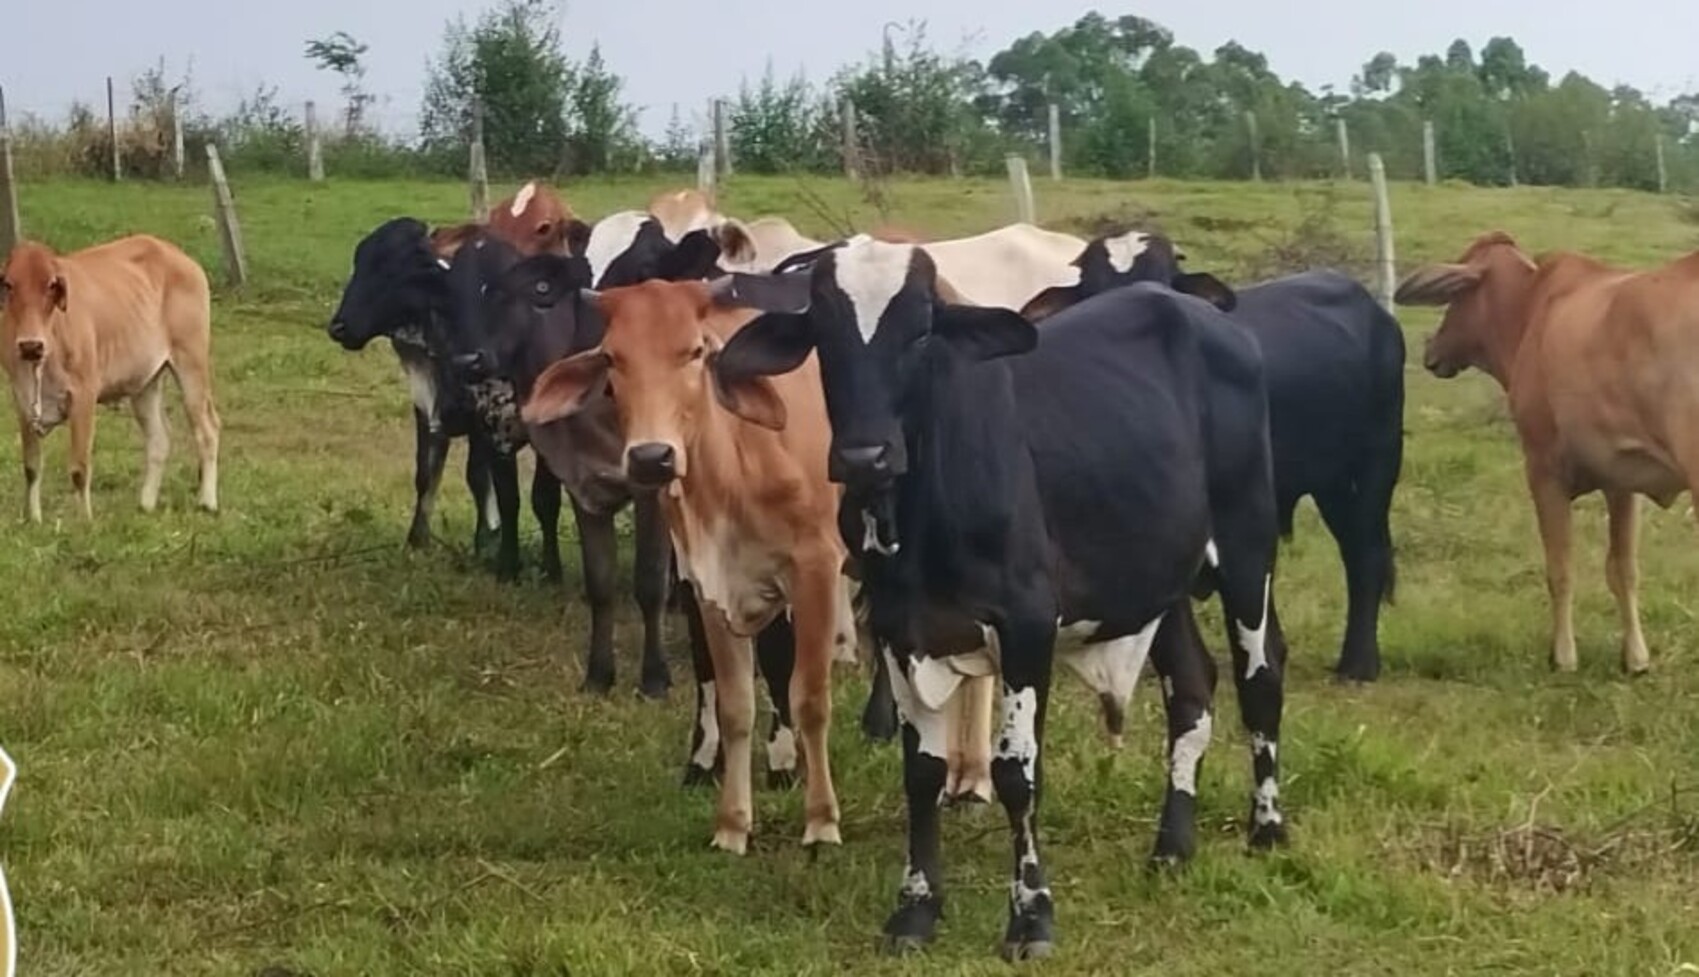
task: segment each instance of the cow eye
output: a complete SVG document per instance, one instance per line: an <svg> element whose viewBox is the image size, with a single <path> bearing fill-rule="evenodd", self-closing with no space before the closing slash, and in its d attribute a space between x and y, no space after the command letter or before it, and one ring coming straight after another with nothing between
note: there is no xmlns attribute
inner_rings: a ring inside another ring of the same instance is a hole
<svg viewBox="0 0 1699 977"><path fill-rule="evenodd" d="M549 294L551 290L551 286L549 282L545 280L539 280L534 287L534 293L539 296L545 296Z"/></svg>
<svg viewBox="0 0 1699 977"><path fill-rule="evenodd" d="M706 355L707 349L706 344L699 344L689 353L689 360L694 361L700 360Z"/></svg>

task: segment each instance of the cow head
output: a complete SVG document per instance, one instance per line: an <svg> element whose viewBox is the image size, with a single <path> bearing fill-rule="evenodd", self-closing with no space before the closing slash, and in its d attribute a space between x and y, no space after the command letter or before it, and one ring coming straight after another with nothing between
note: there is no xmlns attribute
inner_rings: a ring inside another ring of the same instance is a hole
<svg viewBox="0 0 1699 977"><path fill-rule="evenodd" d="M722 248L711 228L689 231L676 242L667 237L659 220L643 212L627 211L610 215L597 222L591 230L583 252L595 287L604 289L634 284L652 279L681 281L705 278L714 273Z"/></svg>
<svg viewBox="0 0 1699 977"><path fill-rule="evenodd" d="M604 335L596 347L550 365L538 378L521 412L529 424L542 424L575 414L598 393L612 386L625 445L626 476L638 487L655 488L689 476L689 459L708 412L723 409L748 422L781 431L787 420L785 404L767 376L721 360L722 346L713 318L743 314L717 309L707 284L653 281L585 296L604 322Z"/></svg>
<svg viewBox="0 0 1699 977"><path fill-rule="evenodd" d="M1080 279L1076 285L1051 287L1030 300L1021 312L1032 321L1038 321L1102 292L1138 282L1155 282L1168 285L1177 291L1199 297L1225 311L1232 311L1236 304L1236 297L1230 288L1209 273L1186 273L1179 266L1186 258L1166 236L1135 231L1117 235L1098 237L1089 242L1072 264L1079 269Z"/></svg>
<svg viewBox="0 0 1699 977"><path fill-rule="evenodd" d="M512 380L520 391L527 390L537 371L553 362L595 344L601 337L601 321L579 296L591 280L584 258L542 255L520 260L517 253L500 241L487 242L478 258L467 256L466 275L454 282L461 260L450 273L456 308L452 326L456 368L463 380L473 382L494 377Z"/></svg>
<svg viewBox="0 0 1699 977"><path fill-rule="evenodd" d="M546 184L534 180L527 183L513 196L499 203L491 210L488 226L490 232L505 241L523 255L582 253L585 238L589 232L589 226L575 218L556 192Z"/></svg>
<svg viewBox="0 0 1699 977"><path fill-rule="evenodd" d="M829 457L829 476L858 496L881 493L908 470L907 423L918 417L939 370L951 370L965 363L1025 352L1036 346L1037 334L1032 325L1013 311L954 304L930 257L917 246L867 240L822 253L809 270L778 276L732 276L718 285L720 303L755 308L766 313L731 337L719 359L723 369L739 374L772 375L796 368L810 352L818 352L833 440Z"/></svg>
<svg viewBox="0 0 1699 977"><path fill-rule="evenodd" d="M1505 330L1520 331L1524 314L1523 303L1527 286L1533 279L1537 267L1505 232L1491 232L1476 239L1458 262L1429 264L1410 274L1397 289L1394 300L1399 304L1447 307L1440 328L1425 343L1424 366L1437 377L1451 378L1470 366L1485 369L1501 379L1508 355L1496 349Z"/></svg>
<svg viewBox="0 0 1699 977"><path fill-rule="evenodd" d="M398 328L427 323L433 302L442 294L445 266L433 248L426 225L414 218L398 218L388 221L367 235L355 248L352 274L344 289L341 301L326 330L331 338L349 350L359 350L379 335L393 335Z"/></svg>
<svg viewBox="0 0 1699 977"><path fill-rule="evenodd" d="M0 274L0 320L3 324L3 355L9 368L14 371L22 367L41 369L56 363L63 352L56 350L57 327L68 307L70 300L68 285L57 256L50 248L26 241L14 249Z"/></svg>

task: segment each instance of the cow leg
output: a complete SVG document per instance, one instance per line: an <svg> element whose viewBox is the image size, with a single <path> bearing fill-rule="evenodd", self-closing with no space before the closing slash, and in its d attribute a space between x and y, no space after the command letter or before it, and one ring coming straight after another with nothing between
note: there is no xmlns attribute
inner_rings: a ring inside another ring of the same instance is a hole
<svg viewBox="0 0 1699 977"><path fill-rule="evenodd" d="M42 523L41 486L42 438L33 428L29 418L20 411L18 415L18 429L20 434L21 452L26 490L26 518L31 522Z"/></svg>
<svg viewBox="0 0 1699 977"><path fill-rule="evenodd" d="M943 886L939 829L939 803L946 786L947 774L946 762L948 727L943 711L931 709L914 693L907 667L909 654L893 650L888 643L879 641L876 650L885 667L898 716L903 752L903 772L908 821L908 855L896 907L883 926L886 951L899 954L917 950L933 940L943 907Z"/></svg>
<svg viewBox="0 0 1699 977"><path fill-rule="evenodd" d="M198 505L207 512L217 512L219 507L218 491L221 421L213 401L210 384L210 374L203 358L199 368L190 369L174 364L171 368L177 381L196 445L199 464L199 482Z"/></svg>
<svg viewBox="0 0 1699 977"><path fill-rule="evenodd" d="M768 789L788 789L796 782L798 750L791 692L796 652L795 630L789 615L781 614L755 637L755 652L759 669L766 683L773 712L772 725L767 743Z"/></svg>
<svg viewBox="0 0 1699 977"><path fill-rule="evenodd" d="M713 847L740 855L745 854L753 825L753 801L751 775L751 741L754 724L754 665L751 640L732 635L718 611L703 615L703 623L716 680L718 716L724 760L724 773L717 807Z"/></svg>
<svg viewBox="0 0 1699 977"><path fill-rule="evenodd" d="M678 583L675 590L681 613L686 617L697 695L691 745L683 782L686 787L704 786L713 783L723 766L717 707L717 690L713 663L700 613L692 586Z"/></svg>
<svg viewBox="0 0 1699 977"><path fill-rule="evenodd" d="M996 676L988 675L968 678L963 681L955 702L956 713L952 717L946 797L950 803L972 804L989 804L993 795L990 741L993 706L996 694Z"/></svg>
<svg viewBox="0 0 1699 977"><path fill-rule="evenodd" d="M1571 499L1566 489L1554 480L1530 472L1530 483L1546 561L1546 572L1553 626L1551 664L1557 671L1570 672L1577 669L1577 661L1572 619L1571 540Z"/></svg>
<svg viewBox="0 0 1699 977"><path fill-rule="evenodd" d="M473 551L475 558L484 558L495 535L496 527L491 518L494 508L492 502L491 447L479 437L468 437L468 451L465 478L467 486L472 498L475 516Z"/></svg>
<svg viewBox="0 0 1699 977"><path fill-rule="evenodd" d="M166 463L169 453L169 429L163 413L163 387L158 376L131 399L131 408L144 437L144 472L140 492L139 504L142 511L151 513L157 508Z"/></svg>
<svg viewBox="0 0 1699 977"><path fill-rule="evenodd" d="M520 505L516 457L510 453L492 450L491 459L491 481L497 512L498 545L495 570L498 580L511 582L517 579L519 567L518 546L518 517Z"/></svg>
<svg viewBox="0 0 1699 977"><path fill-rule="evenodd" d="M1048 706L1056 623L1054 611L1042 614L1014 614L999 630L1003 677L1002 722L992 774L998 797L1006 809L1013 837L1013 877L1011 882L1009 919L1002 946L1002 956L1011 961L1049 956L1054 944L1052 897L1038 853L1037 811L1042 791L1042 763L1041 748Z"/></svg>
<svg viewBox="0 0 1699 977"><path fill-rule="evenodd" d="M649 699L663 699L670 689L671 679L663 648L663 616L669 582L672 551L670 535L657 495L652 493L640 493L634 500L635 543L634 548L634 592L642 615L643 643L639 690Z"/></svg>
<svg viewBox="0 0 1699 977"><path fill-rule="evenodd" d="M617 585L617 542L614 514L594 512L587 509L574 498L572 502L580 543L584 588L590 615L590 636L586 662L586 674L580 691L601 695L609 693L614 685L616 669L613 642L615 592Z"/></svg>
<svg viewBox="0 0 1699 977"><path fill-rule="evenodd" d="M1642 631L1637 601L1638 498L1634 493L1623 491L1606 491L1609 520L1609 549L1607 559L1607 576L1610 588L1617 602L1623 631L1622 646L1622 668L1630 675L1644 674L1650 667L1649 656Z"/></svg>
<svg viewBox="0 0 1699 977"><path fill-rule="evenodd" d="M542 544L542 565L545 576L551 582L559 583L564 578L559 543L559 516L561 508L562 486L542 458L538 455L532 483L531 496L532 510L539 524Z"/></svg>
<svg viewBox="0 0 1699 977"><path fill-rule="evenodd" d="M448 454L449 438L440 429L433 431L430 417L415 408L414 414L416 443L415 472L416 503L406 545L416 549L428 546L431 538L430 522Z"/></svg>
<svg viewBox="0 0 1699 977"><path fill-rule="evenodd" d="M1252 848L1268 848L1285 841L1284 817L1279 807L1278 751L1283 710L1283 682L1286 647L1277 625L1272 600L1272 575L1265 573L1258 583L1245 579L1248 568L1236 568L1224 559L1220 597L1232 652L1233 673L1242 721L1249 736L1253 789L1248 839Z"/></svg>
<svg viewBox="0 0 1699 977"><path fill-rule="evenodd" d="M806 766L804 847L841 844L840 813L831 773L828 740L832 712L831 675L837 639L841 558L831 546L820 546L817 552L798 559L791 583L795 654L790 686L791 707L799 732Z"/></svg>
<svg viewBox="0 0 1699 977"><path fill-rule="evenodd" d="M1161 682L1167 719L1168 747L1168 775L1166 793L1152 858L1157 864L1171 864L1189 860L1195 849L1195 827L1197 779L1212 736L1213 721L1211 710L1217 668L1198 634L1189 601L1182 601L1167 612L1156 632L1151 657Z"/></svg>
<svg viewBox="0 0 1699 977"><path fill-rule="evenodd" d="M898 710L893 696L888 666L882 654L873 654L874 671L861 721L861 725L864 735L875 742L888 742L898 734Z"/></svg>
<svg viewBox="0 0 1699 977"><path fill-rule="evenodd" d="M92 395L84 396L73 394L69 418L71 449L69 472L71 481L85 519L92 519L92 450L95 422L96 400Z"/></svg>

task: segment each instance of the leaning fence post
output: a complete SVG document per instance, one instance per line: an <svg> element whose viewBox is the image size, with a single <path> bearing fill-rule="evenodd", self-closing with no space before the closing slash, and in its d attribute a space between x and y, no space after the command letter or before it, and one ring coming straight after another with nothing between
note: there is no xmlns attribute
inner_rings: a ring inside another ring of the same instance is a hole
<svg viewBox="0 0 1699 977"><path fill-rule="evenodd" d="M1384 163L1379 153L1369 153L1366 159L1375 200L1374 216L1377 247L1377 291L1380 302L1389 312L1393 309L1396 284L1396 264L1394 250L1392 218Z"/></svg>
<svg viewBox="0 0 1699 977"><path fill-rule="evenodd" d="M1260 161L1260 137L1257 117L1253 111L1246 111L1245 116L1249 139L1251 163L1251 177L1254 182L1262 182L1262 173Z"/></svg>
<svg viewBox="0 0 1699 977"><path fill-rule="evenodd" d="M108 131L111 150L111 179L115 182L121 180L121 160L116 123L114 88L111 76L106 77L106 88L108 107Z"/></svg>
<svg viewBox="0 0 1699 977"><path fill-rule="evenodd" d="M238 220L226 176L216 144L209 142L206 147L210 179L213 193L215 216L219 230L225 261L228 284L241 287L248 279L248 270Z"/></svg>
<svg viewBox="0 0 1699 977"><path fill-rule="evenodd" d="M1147 131L1147 177L1155 180L1158 171L1157 158L1157 121L1154 114L1148 118Z"/></svg>
<svg viewBox="0 0 1699 977"><path fill-rule="evenodd" d="M1437 183L1437 165L1434 123L1430 120L1423 120L1423 131L1424 177L1426 185L1433 186Z"/></svg>
<svg viewBox="0 0 1699 977"><path fill-rule="evenodd" d="M21 238L21 224L19 213L9 127L5 109L4 90L0 87L0 260L9 253Z"/></svg>
<svg viewBox="0 0 1699 977"><path fill-rule="evenodd" d="M314 100L305 102L305 133L307 145L307 159L308 179L313 182L321 182L325 179L320 135L317 124L316 107Z"/></svg>
<svg viewBox="0 0 1699 977"><path fill-rule="evenodd" d="M174 92L171 97L172 147L173 154L172 159L174 176L179 181L183 178L185 170L185 148L180 96Z"/></svg>
<svg viewBox="0 0 1699 977"><path fill-rule="evenodd" d="M840 103L843 166L845 176L853 181L859 177L859 145L855 104L846 96Z"/></svg>
<svg viewBox="0 0 1699 977"><path fill-rule="evenodd" d="M717 98L712 101L712 120L714 144L716 181L732 174L733 166L728 129L725 116L725 99Z"/></svg>
<svg viewBox="0 0 1699 977"><path fill-rule="evenodd" d="M711 138L701 140L698 150L697 185L699 190L713 199L716 193L716 173L715 152Z"/></svg>
<svg viewBox="0 0 1699 977"><path fill-rule="evenodd" d="M489 197L487 166L484 139L483 107L480 99L473 104L472 137L469 150L469 190L471 215L474 221L483 222L487 220L489 209L488 201Z"/></svg>
<svg viewBox="0 0 1699 977"><path fill-rule="evenodd" d="M1059 106L1055 103L1050 103L1048 107L1048 128L1050 173L1052 180L1062 180L1062 142Z"/></svg>
<svg viewBox="0 0 1699 977"><path fill-rule="evenodd" d="M1006 163L1017 210L1017 220L1029 224L1035 222L1035 211L1032 188L1025 158L1017 154L1007 154Z"/></svg>
<svg viewBox="0 0 1699 977"><path fill-rule="evenodd" d="M1341 157L1343 179L1347 181L1352 179L1349 133L1347 120L1342 116L1336 119L1337 138Z"/></svg>
<svg viewBox="0 0 1699 977"><path fill-rule="evenodd" d="M1663 133L1658 133L1655 137L1655 147L1657 180L1658 194L1664 194L1668 192L1668 176L1665 152L1665 143Z"/></svg>

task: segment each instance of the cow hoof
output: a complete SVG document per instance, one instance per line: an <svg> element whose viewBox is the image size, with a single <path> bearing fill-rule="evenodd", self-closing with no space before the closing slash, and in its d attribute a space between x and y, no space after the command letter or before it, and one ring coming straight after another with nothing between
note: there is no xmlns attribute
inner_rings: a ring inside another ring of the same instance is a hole
<svg viewBox="0 0 1699 977"><path fill-rule="evenodd" d="M937 923L942 916L942 897L930 896L923 898L905 901L887 920L883 928L882 949L887 955L904 956L921 951L935 939Z"/></svg>
<svg viewBox="0 0 1699 977"><path fill-rule="evenodd" d="M713 848L743 857L747 852L749 833L745 830L723 828L716 830L711 844Z"/></svg>
<svg viewBox="0 0 1699 977"><path fill-rule="evenodd" d="M1644 663L1637 663L1625 664L1623 669L1628 678L1632 680L1642 678L1648 676L1651 672L1651 667L1649 662Z"/></svg>
<svg viewBox="0 0 1699 977"><path fill-rule="evenodd" d="M561 584L564 580L564 572L559 562L555 562L544 566L544 575L547 582L554 584Z"/></svg>
<svg viewBox="0 0 1699 977"><path fill-rule="evenodd" d="M593 672L587 675L580 687L580 693L604 697L608 696L611 692L615 683L614 674L599 674Z"/></svg>
<svg viewBox="0 0 1699 977"><path fill-rule="evenodd" d="M717 777L715 770L698 766L692 763L686 765L682 785L688 789L694 788L711 787L716 783Z"/></svg>
<svg viewBox="0 0 1699 977"><path fill-rule="evenodd" d="M1036 898L1036 903L1025 910L1011 915L1001 949L1001 956L1005 961L1014 962L1046 958L1054 951L1053 910L1047 897L1041 895Z"/></svg>
<svg viewBox="0 0 1699 977"><path fill-rule="evenodd" d="M497 580L502 583L516 583L519 578L519 569L517 564L498 563L495 572Z"/></svg>
<svg viewBox="0 0 1699 977"><path fill-rule="evenodd" d="M1004 943L1000 955L1006 962L1015 963L1023 961L1044 959L1050 957L1054 951L1054 945L1053 941L1037 940L1023 943Z"/></svg>
<svg viewBox="0 0 1699 977"><path fill-rule="evenodd" d="M787 791L793 788L797 782L797 775L795 769L770 769L767 774L767 789L778 791Z"/></svg>
<svg viewBox="0 0 1699 977"><path fill-rule="evenodd" d="M657 676L652 675L643 677L639 685L639 692L642 697L655 701L661 701L667 699L671 684L670 677L664 672Z"/></svg>
<svg viewBox="0 0 1699 977"><path fill-rule="evenodd" d="M810 823L806 828L802 843L804 847L812 852L817 852L822 845L842 846L842 842L839 824L835 821L825 821L817 824Z"/></svg>
<svg viewBox="0 0 1699 977"><path fill-rule="evenodd" d="M428 527L421 528L416 527L407 535L406 544L408 548L418 550L427 548L432 540Z"/></svg>
<svg viewBox="0 0 1699 977"><path fill-rule="evenodd" d="M1375 662L1366 663L1348 662L1341 660L1334 670L1335 680L1341 683L1373 683L1378 679L1379 665Z"/></svg>
<svg viewBox="0 0 1699 977"><path fill-rule="evenodd" d="M1265 851L1286 846L1289 840L1286 828L1282 821L1258 825L1252 824L1248 837L1248 846L1254 851Z"/></svg>

